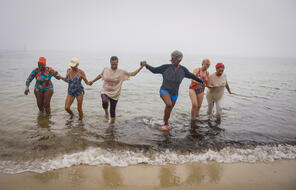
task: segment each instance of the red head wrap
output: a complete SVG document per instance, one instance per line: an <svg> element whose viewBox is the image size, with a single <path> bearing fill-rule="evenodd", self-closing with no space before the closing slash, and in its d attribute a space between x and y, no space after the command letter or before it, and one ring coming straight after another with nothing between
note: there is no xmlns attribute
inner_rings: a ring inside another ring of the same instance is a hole
<svg viewBox="0 0 296 190"><path fill-rule="evenodd" d="M224 68L224 64L222 63L217 63L216 65L216 69L221 68L219 67Z"/></svg>
<svg viewBox="0 0 296 190"><path fill-rule="evenodd" d="M40 57L38 63L46 64L46 58L44 57Z"/></svg>

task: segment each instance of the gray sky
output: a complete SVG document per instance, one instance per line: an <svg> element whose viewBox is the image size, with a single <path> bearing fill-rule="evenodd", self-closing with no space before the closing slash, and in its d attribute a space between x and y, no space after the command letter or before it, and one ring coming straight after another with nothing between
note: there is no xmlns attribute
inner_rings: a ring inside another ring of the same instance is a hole
<svg viewBox="0 0 296 190"><path fill-rule="evenodd" d="M296 0L249 0L243 1L235 0L133 0L12 0L0 0L0 21L1 25L0 36L0 49L23 50L25 46L29 50L69 50L106 52L115 51L144 53L167 53L177 49L187 53L199 55L210 55L261 56L296 57Z"/></svg>

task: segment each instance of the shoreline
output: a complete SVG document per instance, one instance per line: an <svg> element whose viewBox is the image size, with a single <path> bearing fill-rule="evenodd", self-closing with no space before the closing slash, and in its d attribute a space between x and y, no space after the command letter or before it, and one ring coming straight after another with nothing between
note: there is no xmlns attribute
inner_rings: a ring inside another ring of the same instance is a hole
<svg viewBox="0 0 296 190"><path fill-rule="evenodd" d="M296 189L296 160L279 160L274 162L238 163L219 163L215 162L199 163L174 164L162 165L163 166L155 165L141 164L124 167L115 167L107 165L97 166L82 165L50 171L42 173L26 172L18 174L8 174L0 173L0 179L1 189L13 190L22 189L41 189L45 190L50 189L82 189L92 190L95 189L151 189L195 189L199 188L206 189L289 189Z"/></svg>

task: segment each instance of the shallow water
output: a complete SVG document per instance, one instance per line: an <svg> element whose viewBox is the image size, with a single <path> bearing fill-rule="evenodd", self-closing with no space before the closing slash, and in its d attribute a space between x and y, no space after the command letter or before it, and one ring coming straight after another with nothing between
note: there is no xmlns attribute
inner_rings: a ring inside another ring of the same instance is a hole
<svg viewBox="0 0 296 190"><path fill-rule="evenodd" d="M254 58L223 58L209 57L212 62L209 72L214 72L214 63L221 61L225 63L230 88L234 94L230 95L225 92L222 119L221 123L208 119L206 114L207 108L207 103L205 98L201 110L201 116L194 122L190 121L191 104L188 94L189 79L184 79L180 88L178 100L171 116L170 123L171 129L169 133L160 131L162 121L164 105L159 96L159 90L162 80L161 75L155 75L144 69L139 74L128 81L124 82L120 99L117 108L117 121L114 127L104 122L104 112L101 107L100 90L103 81L98 81L92 87L84 85L86 91L83 107L85 117L80 121L77 116L76 102L71 106L76 116L72 119L64 110L64 103L67 92L67 83L53 79L54 87L54 94L51 102L52 116L39 115L33 92L35 81L31 83L30 92L28 96L23 95L26 78L36 65L39 56L47 57L48 65L65 75L68 61L75 55L80 59L80 67L91 81L104 67L108 67L110 55L106 54L71 52L0 52L0 108L0 151L0 171L11 173L26 171L34 171L41 172L57 168L61 168L79 164L88 164L93 165L108 164L121 166L140 163L159 164L193 162L212 160L220 162L233 162L242 161L246 162L263 161L278 159L296 159L296 69L296 59ZM145 59L153 66L169 63L169 56L149 55L119 55L119 67L129 71L133 71L138 68L140 60ZM200 66L202 57L191 55L185 56L182 64L190 70Z"/></svg>

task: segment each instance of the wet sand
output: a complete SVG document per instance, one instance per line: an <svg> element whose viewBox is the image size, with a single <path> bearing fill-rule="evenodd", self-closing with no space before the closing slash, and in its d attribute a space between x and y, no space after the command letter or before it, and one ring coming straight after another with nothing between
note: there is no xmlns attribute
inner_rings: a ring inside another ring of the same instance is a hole
<svg viewBox="0 0 296 190"><path fill-rule="evenodd" d="M18 174L0 174L0 189L7 190L38 190L42 189L44 190L61 189L65 190L70 189L88 190L109 189L127 189L131 190L136 189L146 190L151 189L216 189L238 189L242 190L246 189L279 189L283 190L287 189L296 190L296 160L283 160L274 162L262 163L240 163L222 164L214 162L202 163L155 166L143 164L125 167L99 166L89 166L83 165L41 173L26 172Z"/></svg>

